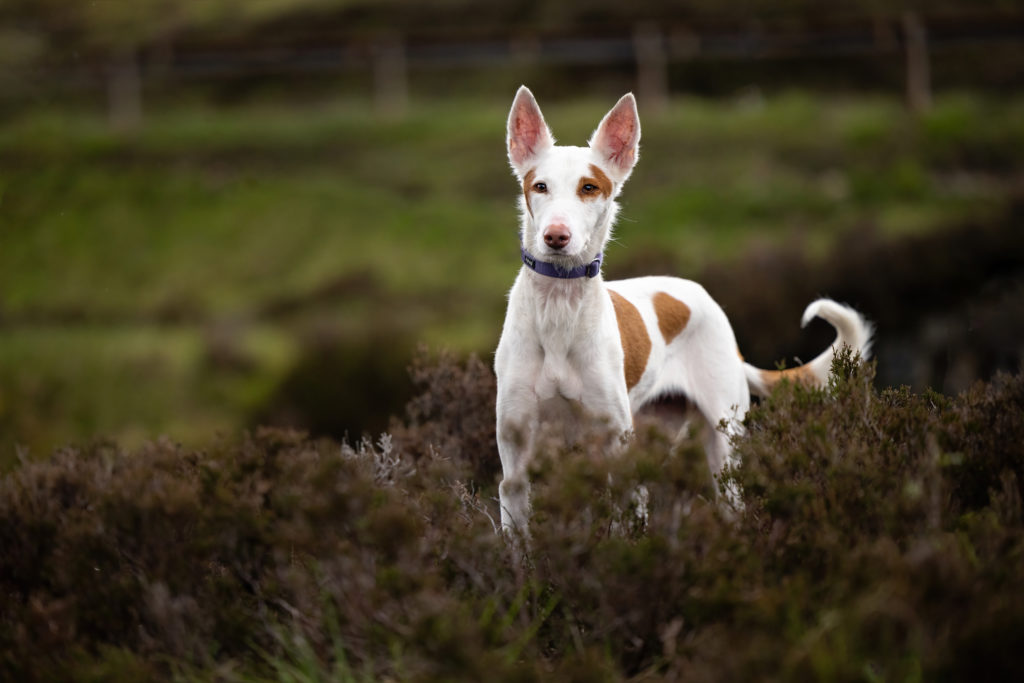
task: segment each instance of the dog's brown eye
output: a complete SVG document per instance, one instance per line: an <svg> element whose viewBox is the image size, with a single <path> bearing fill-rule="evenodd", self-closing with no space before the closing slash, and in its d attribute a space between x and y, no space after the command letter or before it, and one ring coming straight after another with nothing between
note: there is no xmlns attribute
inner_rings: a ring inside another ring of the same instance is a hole
<svg viewBox="0 0 1024 683"><path fill-rule="evenodd" d="M583 185L582 190L586 193L592 193L598 190L598 186L588 183Z"/></svg>
<svg viewBox="0 0 1024 683"><path fill-rule="evenodd" d="M548 190L546 184L542 182L538 182L533 185L533 190L539 193L544 193Z"/></svg>

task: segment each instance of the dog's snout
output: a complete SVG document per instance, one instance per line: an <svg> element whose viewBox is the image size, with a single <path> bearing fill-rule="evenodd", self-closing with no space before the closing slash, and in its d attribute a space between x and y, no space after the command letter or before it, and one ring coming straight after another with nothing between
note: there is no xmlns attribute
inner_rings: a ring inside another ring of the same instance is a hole
<svg viewBox="0 0 1024 683"><path fill-rule="evenodd" d="M561 223L557 223L548 226L543 233L543 237L546 245L553 249L563 249L569 242L571 237L571 233L567 225Z"/></svg>

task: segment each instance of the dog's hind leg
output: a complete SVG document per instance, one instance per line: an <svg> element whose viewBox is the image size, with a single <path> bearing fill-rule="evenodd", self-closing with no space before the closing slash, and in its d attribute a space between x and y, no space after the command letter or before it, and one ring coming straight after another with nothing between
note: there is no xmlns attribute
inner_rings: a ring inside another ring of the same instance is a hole
<svg viewBox="0 0 1024 683"><path fill-rule="evenodd" d="M739 488L735 481L731 479L723 483L721 479L723 474L739 465L739 461L734 457L731 439L742 430L735 419L727 419L725 424L709 425L705 442L705 448L711 473L715 483L716 492L723 493L727 502L736 510L743 510L743 503Z"/></svg>
<svg viewBox="0 0 1024 683"><path fill-rule="evenodd" d="M720 376L705 376L704 386L693 392L697 409L706 425L702 435L709 469L715 484L716 492L723 493L728 504L739 511L743 506L739 489L735 482L730 480L723 485L721 480L724 472L736 468L740 464L733 451L732 439L744 430L741 421L750 405L744 376L738 372L727 372ZM731 386L737 387L738 391L729 391L724 389Z"/></svg>

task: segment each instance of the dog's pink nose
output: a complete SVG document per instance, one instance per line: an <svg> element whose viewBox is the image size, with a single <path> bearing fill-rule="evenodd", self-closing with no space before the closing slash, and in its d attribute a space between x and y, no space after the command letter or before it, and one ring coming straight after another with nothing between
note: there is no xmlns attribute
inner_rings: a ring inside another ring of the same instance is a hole
<svg viewBox="0 0 1024 683"><path fill-rule="evenodd" d="M561 223L557 223L548 226L545 230L543 236L546 245L553 249L563 249L569 242L571 237L571 233L567 225Z"/></svg>

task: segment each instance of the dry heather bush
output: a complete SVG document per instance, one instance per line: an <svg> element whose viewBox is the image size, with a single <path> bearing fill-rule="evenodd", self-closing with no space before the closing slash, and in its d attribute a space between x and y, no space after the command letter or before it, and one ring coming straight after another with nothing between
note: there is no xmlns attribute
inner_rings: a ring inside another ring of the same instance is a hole
<svg viewBox="0 0 1024 683"><path fill-rule="evenodd" d="M526 557L517 556L494 530L494 463L484 462L493 408L489 371L476 360L460 364L449 358L418 369L423 392L393 438L349 446L268 429L192 453L163 440L131 453L100 443L58 453L47 463L26 463L0 482L0 678L7 680L160 679L291 680L706 680L1021 679L1024 641L1024 471L1024 376L1000 377L956 398L872 388L872 369L841 359L838 378L826 391L784 386L749 414L747 435L737 440L746 509L731 515L715 502L703 454L695 443L672 448L658 431L640 433L622 458L607 458L600 439L545 453L536 463L532 536ZM638 486L649 492L645 518L637 514Z"/></svg>
<svg viewBox="0 0 1024 683"><path fill-rule="evenodd" d="M461 362L450 353L443 353L432 359L425 349L420 348L413 360L410 373L418 393L406 407L406 421L392 420L391 431L401 449L415 458L439 452L468 466L470 482L475 486L492 487L500 471L496 442L494 409L496 392L496 381L492 370L475 355Z"/></svg>

